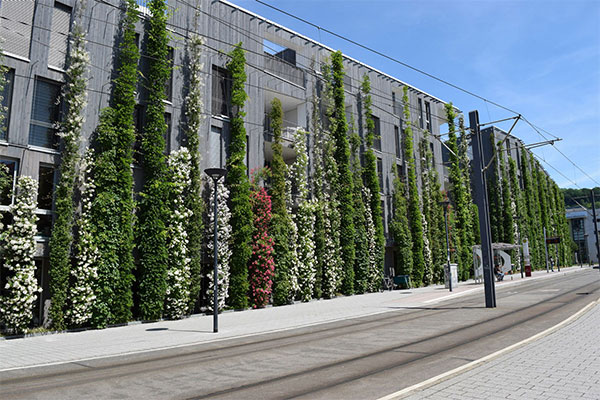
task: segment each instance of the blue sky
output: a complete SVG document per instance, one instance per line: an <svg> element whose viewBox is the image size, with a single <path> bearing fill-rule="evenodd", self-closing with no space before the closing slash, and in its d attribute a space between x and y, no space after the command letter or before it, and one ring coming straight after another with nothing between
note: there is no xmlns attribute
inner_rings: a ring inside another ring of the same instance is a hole
<svg viewBox="0 0 600 400"><path fill-rule="evenodd" d="M535 0L507 1L471 0L467 1L343 0L265 0L271 4L312 22L317 25L347 37L523 114L531 123L564 140L556 143L556 147L595 180L589 179L550 145L533 150L542 159L541 163L560 187L585 187L600 186L600 73L600 0L539 1ZM231 0L236 4L345 53L446 101L451 101L466 114L478 108L481 122L506 118L514 115L477 99L275 11L253 0ZM519 122L513 133L527 144L546 140L523 122ZM497 125L506 130L510 129L511 121Z"/></svg>

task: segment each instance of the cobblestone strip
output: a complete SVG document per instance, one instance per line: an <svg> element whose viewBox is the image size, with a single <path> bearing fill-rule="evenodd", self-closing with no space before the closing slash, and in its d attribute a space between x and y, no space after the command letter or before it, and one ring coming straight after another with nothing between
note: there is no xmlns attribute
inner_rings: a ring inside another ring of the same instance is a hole
<svg viewBox="0 0 600 400"><path fill-rule="evenodd" d="M413 400L422 399L561 399L600 399L600 337L599 333L600 323L600 305L597 301L594 306L573 322L539 339L522 346L517 349L442 382L429 387L419 392L414 392L407 397L395 397Z"/></svg>

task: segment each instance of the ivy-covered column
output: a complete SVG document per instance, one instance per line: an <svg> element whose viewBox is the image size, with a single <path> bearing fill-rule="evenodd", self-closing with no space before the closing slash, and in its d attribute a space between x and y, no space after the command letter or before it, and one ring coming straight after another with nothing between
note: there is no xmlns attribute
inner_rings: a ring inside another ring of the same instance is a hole
<svg viewBox="0 0 600 400"><path fill-rule="evenodd" d="M227 65L232 81L231 96L232 114L230 126L231 140L229 146L229 156L227 160L227 170L226 183L230 191L232 239L231 244L232 255L231 260L231 279L229 291L229 303L235 309L243 309L248 307L248 263L251 253L250 243L252 235L252 212L250 202L250 187L247 175L247 168L244 162L246 151L246 131L244 125L244 118L246 114L243 109L247 96L245 89L246 80L244 51L240 42L230 54L231 59Z"/></svg>
<svg viewBox="0 0 600 400"><path fill-rule="evenodd" d="M140 254L139 315L142 320L153 320L161 318L165 300L168 254L166 221L168 216L167 198L168 194L168 177L165 157L164 155L166 147L164 136L167 128L164 115L165 85L170 74L170 66L167 58L168 52L168 36L166 28L167 16L167 8L165 0L151 0L149 7L151 14L148 27L147 50L149 65L148 79L145 83L148 90L148 99L145 122L141 143L142 163L145 181L139 202L139 221L137 229L137 246Z"/></svg>
<svg viewBox="0 0 600 400"><path fill-rule="evenodd" d="M123 39L119 48L119 69L116 78L112 105L101 112L99 125L97 129L96 146L93 175L96 182L96 194L91 209L92 224L98 230L95 239L98 249L98 290L93 310L92 325L96 327L103 327L110 323L123 323L131 320L133 301L132 291L133 275L133 213L134 209L132 164L133 160L133 145L135 137L133 115L136 102L135 93L137 83L139 52L136 42L135 24L138 20L137 4L135 0L127 0L126 16L123 22Z"/></svg>
<svg viewBox="0 0 600 400"><path fill-rule="evenodd" d="M273 244L273 240L270 236L269 231L269 225L272 217L271 206L271 198L264 187L255 187L251 193L251 200L254 218L254 228L251 260L249 266L249 289L250 305L254 308L264 308L269 302L271 297L274 271L275 267L274 263Z"/></svg>
<svg viewBox="0 0 600 400"><path fill-rule="evenodd" d="M413 265L411 277L412 284L418 286L422 285L425 268L423 232L422 219L422 214L416 178L416 167L413 142L412 124L409 106L408 87L404 85L403 92L403 113L405 126L403 138L404 142L404 156L407 167L408 189L408 215L411 232L412 242L412 251Z"/></svg>
<svg viewBox="0 0 600 400"><path fill-rule="evenodd" d="M357 294L365 293L369 287L369 278L371 254L369 246L369 241L367 229L366 210L365 203L371 200L363 195L365 188L363 184L362 171L360 160L360 149L361 141L360 136L353 131L351 137L352 163L351 167L353 175L353 194L355 217L354 215L355 235L355 267L354 265L355 276L354 289Z"/></svg>
<svg viewBox="0 0 600 400"><path fill-rule="evenodd" d="M354 213L352 198L352 190L353 184L349 164L350 156L347 133L348 129L346 121L344 98L344 84L343 80L344 74L342 53L338 51L332 54L332 84L334 105L331 132L335 142L335 150L334 154L338 169L337 185L341 228L340 237L341 253L343 270L342 293L346 295L354 294L354 264L355 254L354 239L355 231L353 219Z"/></svg>
<svg viewBox="0 0 600 400"><path fill-rule="evenodd" d="M38 295L42 290L38 285L35 275L36 266L34 260L35 252L36 214L38 183L33 178L26 176L21 176L17 184L15 202L10 208L13 219L12 224L7 227L3 245L4 254L3 276L6 276L6 283L3 296L0 297L0 321L5 325L8 332L15 333L22 333L28 328L33 316L33 308Z"/></svg>
<svg viewBox="0 0 600 400"><path fill-rule="evenodd" d="M307 132L299 128L294 135L294 148L296 152L296 160L291 169L291 178L297 190L297 197L298 208L295 217L295 224L297 228L297 238L298 276L299 296L302 301L309 301L313 297L316 275L314 246L314 226L315 222L314 209L315 209L314 202L309 199L308 178L308 156L306 143Z"/></svg>
<svg viewBox="0 0 600 400"><path fill-rule="evenodd" d="M383 222L381 216L382 215L380 194L381 190L379 183L376 159L373 149L375 139L382 139L380 138L375 138L375 125L372 116L372 101L370 93L371 89L369 76L366 73L361 84L361 89L363 116L366 128L364 162L363 174L362 178L370 193L369 204L371 211L371 218L374 224L377 243L375 257L377 265L380 270L383 278L384 259L385 253L385 240Z"/></svg>
<svg viewBox="0 0 600 400"><path fill-rule="evenodd" d="M204 93L203 65L201 61L201 54L203 39L193 32L188 39L188 48L190 61L189 66L190 74L189 91L185 100L185 114L187 121L186 133L187 145L190 156L190 188L185 198L186 206L191 212L186 228L188 239L188 249L190 260L189 300L188 310L191 314L198 308L201 288L203 230L203 219L204 205L201 194L202 190L202 181L200 167L199 137L203 119L204 106L202 100Z"/></svg>
<svg viewBox="0 0 600 400"><path fill-rule="evenodd" d="M412 252L412 241L408 218L407 191L403 182L396 169L393 169L394 178L393 182L392 215L389 225L390 234L394 242L394 267L396 275L407 275L412 276L413 263Z"/></svg>
<svg viewBox="0 0 600 400"><path fill-rule="evenodd" d="M55 207L56 213L49 245L50 254L49 281L51 303L49 314L52 327L57 330L62 330L66 328L65 313L67 309L67 298L71 268L71 262L73 239L73 227L75 210L74 193L77 170L80 158L79 151L82 127L84 120L84 112L87 102L87 71L89 64L89 56L85 48L85 32L78 17L74 25L72 36L69 66L66 73L68 82L63 86L63 99L66 110L66 114L60 125L58 134L62 139L62 146L60 168L60 178L55 191Z"/></svg>
<svg viewBox="0 0 600 400"><path fill-rule="evenodd" d="M189 239L186 229L193 214L191 209L187 207L186 198L191 186L191 157L187 148L184 147L172 153L168 158L170 192L168 201L169 213L167 220L168 252L168 262L166 276L166 286L164 312L165 316L172 319L181 318L189 312L191 265L191 260L189 248Z"/></svg>
<svg viewBox="0 0 600 400"><path fill-rule="evenodd" d="M283 160L282 137L282 124L283 114L280 100L276 98L272 100L270 117L273 134L273 159L271 165L271 188L270 192L272 205L271 232L275 256L275 267L273 287L273 302L276 306L288 304L292 300L291 295L290 273L291 251L289 244L290 226L290 217L287 212L286 201L286 180L287 166Z"/></svg>

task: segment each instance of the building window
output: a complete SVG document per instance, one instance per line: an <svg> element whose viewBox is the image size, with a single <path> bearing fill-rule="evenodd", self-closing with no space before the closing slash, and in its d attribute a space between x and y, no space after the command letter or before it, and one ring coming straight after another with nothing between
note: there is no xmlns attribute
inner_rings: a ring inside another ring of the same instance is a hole
<svg viewBox="0 0 600 400"><path fill-rule="evenodd" d="M387 234L386 222L385 217L385 201L383 200L381 200L381 212L382 224L384 229L384 233Z"/></svg>
<svg viewBox="0 0 600 400"><path fill-rule="evenodd" d="M431 131L431 109L430 104L429 102L425 101L426 128L430 133Z"/></svg>
<svg viewBox="0 0 600 400"><path fill-rule="evenodd" d="M397 159L402 157L401 148L401 141L400 130L398 126L394 126L395 149Z"/></svg>
<svg viewBox="0 0 600 400"><path fill-rule="evenodd" d="M0 124L0 140L6 141L8 137L8 132L10 116L10 108L12 101L12 97L14 81L14 71L15 70L11 69L6 72L5 76L5 80L4 89L2 93L2 99L0 113L3 117L2 118L2 124Z"/></svg>
<svg viewBox="0 0 600 400"><path fill-rule="evenodd" d="M58 146L55 125L59 118L59 106L57 103L60 93L60 86L59 84L37 78L35 84L32 112L30 125L29 140L30 145L56 149Z"/></svg>
<svg viewBox="0 0 600 400"><path fill-rule="evenodd" d="M165 147L164 154L167 155L170 153L170 141L172 126L172 118L170 113L165 113L164 116L166 127L165 133L163 137L165 141Z"/></svg>
<svg viewBox="0 0 600 400"><path fill-rule="evenodd" d="M423 103L422 99L419 98L418 101L418 120L419 126L422 130L424 128L423 117Z"/></svg>
<svg viewBox="0 0 600 400"><path fill-rule="evenodd" d="M52 17L50 37L50 43L48 57L48 65L54 67L61 69L61 70L65 68L71 20L71 8L55 1Z"/></svg>
<svg viewBox="0 0 600 400"><path fill-rule="evenodd" d="M22 1L2 1L0 9L0 15L2 19L2 23L0 29L0 35L3 39L2 47L5 52L26 58L29 58L33 20L33 16L36 2L33 0L24 0Z"/></svg>
<svg viewBox="0 0 600 400"><path fill-rule="evenodd" d="M212 70L212 114L220 116L229 116L229 82L227 70L217 66L213 65Z"/></svg>
<svg viewBox="0 0 600 400"><path fill-rule="evenodd" d="M403 180L404 176L404 169L402 164L396 164L396 168L397 176L401 179Z"/></svg>
<svg viewBox="0 0 600 400"><path fill-rule="evenodd" d="M373 145L374 149L381 151L381 137L380 120L379 118L373 115L371 115L371 117L374 123L374 140Z"/></svg>
<svg viewBox="0 0 600 400"><path fill-rule="evenodd" d="M433 167L435 168L435 157L434 146L433 142L429 142L429 145L431 153Z"/></svg>
<svg viewBox="0 0 600 400"><path fill-rule="evenodd" d="M55 167L41 164L39 170L38 183L39 181L37 204L37 208L36 213L38 218L37 227L37 236L50 237L52 222L53 197L55 181Z"/></svg>
<svg viewBox="0 0 600 400"><path fill-rule="evenodd" d="M377 158L377 172L379 181L380 191L382 193L384 192L384 188L383 186L384 182L383 177L383 165L382 160L381 158Z"/></svg>
<svg viewBox="0 0 600 400"><path fill-rule="evenodd" d="M14 187L15 187L18 168L18 161L14 160L6 159L0 159L0 164L4 165L8 169L7 174L11 182L0 194L0 206L7 206L13 204L14 200Z"/></svg>
<svg viewBox="0 0 600 400"><path fill-rule="evenodd" d="M211 126L206 143L208 144L208 160L207 167L223 167L223 163L224 157L223 158L224 148L222 136L222 128L214 126Z"/></svg>
<svg viewBox="0 0 600 400"><path fill-rule="evenodd" d="M172 101L173 91L173 77L174 53L174 49L170 47L168 48L167 59L168 65L170 69L169 76L166 83L165 88L165 92L166 100L170 102Z"/></svg>

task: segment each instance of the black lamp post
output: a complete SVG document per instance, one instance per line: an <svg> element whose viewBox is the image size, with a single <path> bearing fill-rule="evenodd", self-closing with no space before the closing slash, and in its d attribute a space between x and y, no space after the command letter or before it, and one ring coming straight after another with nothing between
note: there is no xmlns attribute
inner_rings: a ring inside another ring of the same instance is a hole
<svg viewBox="0 0 600 400"><path fill-rule="evenodd" d="M449 291L452 292L453 291L452 284L452 275L450 263L450 257L449 238L448 229L447 210L450 203L448 200L443 200L445 201L440 201L439 204L443 206L444 213L445 227L446 238L447 248L447 263L448 273L449 287Z"/></svg>
<svg viewBox="0 0 600 400"><path fill-rule="evenodd" d="M221 168L207 168L204 172L213 179L214 186L213 184L214 190L214 287L213 289L214 293L213 312L213 332L218 333L218 264L217 219L217 184L220 178L226 176L226 170Z"/></svg>

